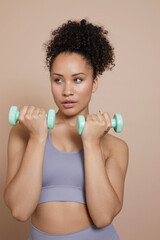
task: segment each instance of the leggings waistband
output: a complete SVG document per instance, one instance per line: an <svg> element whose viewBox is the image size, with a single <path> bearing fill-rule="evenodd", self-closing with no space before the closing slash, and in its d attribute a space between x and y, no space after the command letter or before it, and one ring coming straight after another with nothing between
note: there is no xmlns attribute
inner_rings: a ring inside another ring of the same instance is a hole
<svg viewBox="0 0 160 240"><path fill-rule="evenodd" d="M28 239L29 240L92 240L120 240L118 235L112 223L109 225L102 228L99 228L94 225L92 225L88 227L78 231L64 234L50 234L42 231L33 226L31 222L31 228L30 235Z"/></svg>

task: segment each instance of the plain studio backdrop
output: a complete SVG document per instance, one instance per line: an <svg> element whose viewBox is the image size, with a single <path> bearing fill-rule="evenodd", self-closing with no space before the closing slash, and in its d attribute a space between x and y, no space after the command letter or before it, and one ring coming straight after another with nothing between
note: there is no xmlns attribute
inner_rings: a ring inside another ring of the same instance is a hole
<svg viewBox="0 0 160 240"><path fill-rule="evenodd" d="M122 133L116 133L112 128L109 133L126 141L129 147L129 164L125 184L124 201L122 211L114 218L113 223L118 232L121 240L132 240L139 239L143 240L160 239L160 193L159 189L160 177L160 142L159 138L160 128L160 60L160 2L156 0L124 0L118 1L96 0L83 0L79 1L71 0L22 0L0 0L0 27L1 31L0 44L0 89L1 121L0 130L1 134L0 143L0 218L0 240L25 240L29 236L30 228L30 220L23 223L14 219L4 202L3 193L6 178L7 160L7 149L8 137L11 127L8 122L8 113L11 106L16 105L19 109L24 105L29 104L43 108L47 111L52 108L57 111L57 107L54 102L50 88L49 72L45 67L45 53L42 46L45 41L49 40L51 31L68 20L80 20L85 17L94 24L103 25L109 32L109 38L115 49L116 65L112 71L105 71L99 79L99 88L92 96L90 107L90 113L98 113L99 109L109 113L112 118L115 113L121 113L124 121L124 127Z"/></svg>

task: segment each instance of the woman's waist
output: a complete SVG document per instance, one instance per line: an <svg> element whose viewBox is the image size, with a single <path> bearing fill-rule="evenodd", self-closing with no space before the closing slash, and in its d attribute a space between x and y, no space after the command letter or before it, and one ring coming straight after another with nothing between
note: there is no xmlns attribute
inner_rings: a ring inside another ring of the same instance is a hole
<svg viewBox="0 0 160 240"><path fill-rule="evenodd" d="M34 226L40 230L46 232L53 234L62 234L71 231L71 232L80 230L94 224L91 218L90 217L87 207L87 205L81 203L75 202L46 202L38 205L36 209L31 218L31 221Z"/></svg>

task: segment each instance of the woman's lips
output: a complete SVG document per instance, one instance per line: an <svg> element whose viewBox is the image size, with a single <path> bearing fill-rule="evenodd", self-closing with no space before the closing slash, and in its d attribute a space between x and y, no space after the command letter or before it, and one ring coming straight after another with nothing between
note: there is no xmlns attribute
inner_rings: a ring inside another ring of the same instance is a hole
<svg viewBox="0 0 160 240"><path fill-rule="evenodd" d="M72 108L76 103L77 102L74 102L70 103L62 103L65 108Z"/></svg>

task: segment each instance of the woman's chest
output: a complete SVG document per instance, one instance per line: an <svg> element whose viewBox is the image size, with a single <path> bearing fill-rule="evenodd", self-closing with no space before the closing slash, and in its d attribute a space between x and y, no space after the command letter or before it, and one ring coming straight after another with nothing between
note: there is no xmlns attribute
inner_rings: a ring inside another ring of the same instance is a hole
<svg viewBox="0 0 160 240"><path fill-rule="evenodd" d="M75 152L82 149L83 147L83 143L81 139L81 137L77 132L77 131L73 129L71 131L70 129L66 130L62 128L58 127L53 131L49 131L49 135L52 145L57 149L61 151L70 153L71 152Z"/></svg>

